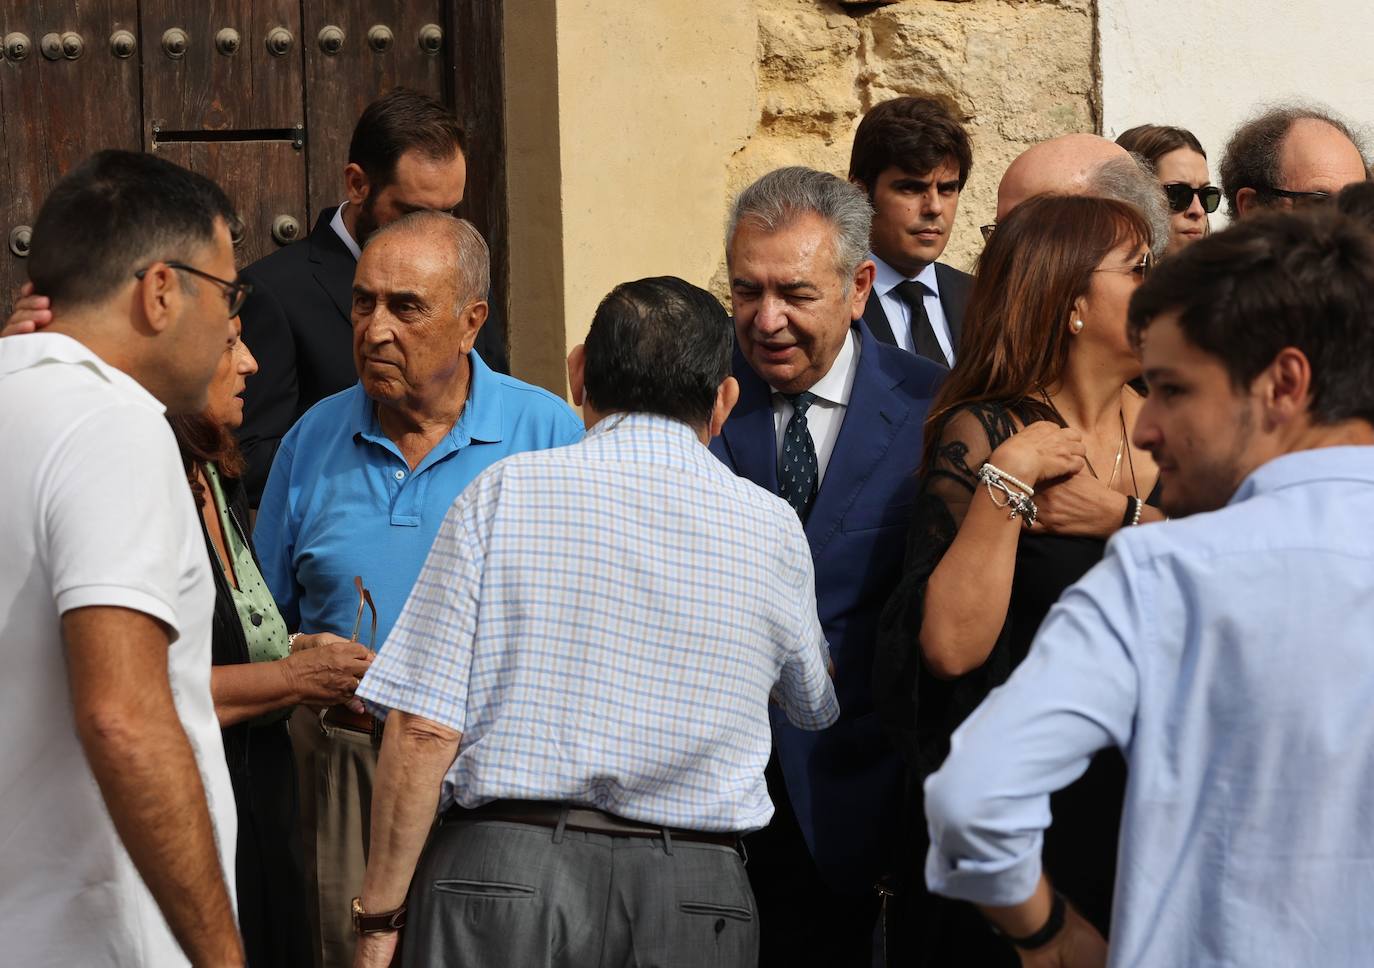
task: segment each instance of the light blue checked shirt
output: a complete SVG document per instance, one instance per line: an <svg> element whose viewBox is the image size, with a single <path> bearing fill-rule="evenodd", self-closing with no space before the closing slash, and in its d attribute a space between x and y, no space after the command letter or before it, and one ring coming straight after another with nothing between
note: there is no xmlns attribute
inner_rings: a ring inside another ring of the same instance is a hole
<svg viewBox="0 0 1374 968"><path fill-rule="evenodd" d="M439 806L474 807L494 799L551 800L586 804L632 820L702 831L741 832L761 828L773 814L763 774L772 746L767 706L771 692L798 727L820 730L837 720L838 706L826 669L828 650L816 613L811 553L796 515L784 501L728 471L683 423L655 416L616 414L599 422L579 445L507 458L480 475L452 506L395 629L357 691L375 710L400 709L462 732L460 752L445 778Z"/></svg>
<svg viewBox="0 0 1374 968"><path fill-rule="evenodd" d="M1048 794L1080 777L1096 749L1117 744L1130 763L1110 938L1113 968L1361 966L1374 962L1374 462L1374 447L1331 447L1288 454L1253 471L1223 510L1119 532L1103 560L1054 605L1020 668L955 732L947 761L925 784L932 840L926 881L938 893L995 906L1018 903L1030 896L1040 874L1041 831L1051 822Z"/></svg>

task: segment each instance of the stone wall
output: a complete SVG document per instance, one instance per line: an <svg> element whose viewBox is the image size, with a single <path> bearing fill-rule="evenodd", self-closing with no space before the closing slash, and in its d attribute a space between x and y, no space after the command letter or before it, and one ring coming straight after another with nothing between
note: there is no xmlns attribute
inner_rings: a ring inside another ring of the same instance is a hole
<svg viewBox="0 0 1374 968"><path fill-rule="evenodd" d="M762 173L782 165L803 164L845 175L853 132L866 108L889 97L935 90L952 96L966 114L974 148L974 166L945 259L960 268L970 268L982 246L977 227L993 219L997 183L1008 162L1029 144L1061 133L1097 130L1099 117L1094 69L1094 0L908 0L868 7L813 0L754 0L758 22L758 120L756 130L728 161L727 182L731 195ZM723 296L726 288L723 262L711 284Z"/></svg>
<svg viewBox="0 0 1374 968"><path fill-rule="evenodd" d="M946 260L968 268L982 245L977 226L993 219L996 184L1007 163L1027 145L1055 134L1097 129L1093 0L905 0L859 3L819 0L505 0L505 79L512 364L516 375L564 393L564 354L584 337L597 301L617 282L649 275L675 274L727 296L721 235L730 199L746 183L778 165L801 164L845 174L853 131L866 108L887 97L926 90L945 91L965 110L974 138L975 161Z"/></svg>

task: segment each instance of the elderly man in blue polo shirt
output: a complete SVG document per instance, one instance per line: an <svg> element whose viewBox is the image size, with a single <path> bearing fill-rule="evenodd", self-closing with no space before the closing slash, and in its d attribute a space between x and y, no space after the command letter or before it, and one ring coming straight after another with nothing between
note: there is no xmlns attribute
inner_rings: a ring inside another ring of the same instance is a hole
<svg viewBox="0 0 1374 968"><path fill-rule="evenodd" d="M443 213L420 211L374 232L357 265L352 298L354 353L361 382L314 405L284 438L269 475L254 533L264 576L289 626L301 633L354 631L361 603L354 577L360 577L375 604L376 634L365 620L360 639L369 644L383 642L404 605L450 504L479 472L509 454L570 444L583 436L581 422L563 401L541 389L491 371L471 347L487 315L489 272L487 244L470 224ZM300 773L311 913L320 966L350 964L353 946L349 903L361 888L379 731L368 716L341 705L321 711L301 709L291 723Z"/></svg>

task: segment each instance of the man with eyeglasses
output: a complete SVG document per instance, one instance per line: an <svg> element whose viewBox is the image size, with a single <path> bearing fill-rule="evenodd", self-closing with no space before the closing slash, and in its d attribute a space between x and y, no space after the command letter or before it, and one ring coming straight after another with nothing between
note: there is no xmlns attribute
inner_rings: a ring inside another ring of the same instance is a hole
<svg viewBox="0 0 1374 968"><path fill-rule="evenodd" d="M358 576L376 604L375 638L365 644L380 649L409 594L446 512L470 481L489 465L513 453L559 446L581 439L583 426L565 402L544 390L492 371L472 348L486 318L489 268L487 244L470 224L446 212L413 212L372 232L358 262L351 290L353 354L359 382L312 407L282 439L263 494L254 535L264 578L289 628L304 633L360 634ZM380 728L372 717L342 705L322 711L299 708L290 723L301 777L309 909L321 966L350 964L354 945L349 906L362 882Z"/></svg>
<svg viewBox="0 0 1374 968"><path fill-rule="evenodd" d="M1267 110L1241 125L1226 144L1220 166L1220 176L1230 218L1236 219L1269 209L1300 209L1328 203L1344 186L1368 179L1368 165L1364 147L1347 124L1334 115L1311 106L1292 106Z"/></svg>
<svg viewBox="0 0 1374 968"><path fill-rule="evenodd" d="M58 183L39 212L27 265L31 281L52 299L51 319L41 333L0 342L0 632L7 671L0 688L0 812L6 827L0 846L0 921L7 962L17 964L243 965L243 953L232 905L237 824L235 802L210 689L213 583L197 512L189 498L181 456L163 414L196 414L206 406L208 384L235 330L230 321L242 300L228 227L234 208L214 183L151 155L108 150L94 156Z"/></svg>

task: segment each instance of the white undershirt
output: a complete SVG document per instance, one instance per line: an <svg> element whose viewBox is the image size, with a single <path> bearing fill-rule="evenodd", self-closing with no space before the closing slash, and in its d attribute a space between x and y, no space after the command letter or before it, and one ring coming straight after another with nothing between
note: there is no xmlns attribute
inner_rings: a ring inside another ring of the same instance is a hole
<svg viewBox="0 0 1374 968"><path fill-rule="evenodd" d="M841 427L854 384L860 353L857 330L851 328L848 335L828 372L808 390L817 397L806 412L807 425L816 451L818 470L817 488L822 482ZM772 395L775 425L776 457L781 462L784 431L794 412L794 408L776 389Z"/></svg>

